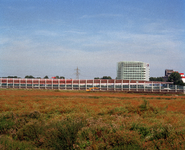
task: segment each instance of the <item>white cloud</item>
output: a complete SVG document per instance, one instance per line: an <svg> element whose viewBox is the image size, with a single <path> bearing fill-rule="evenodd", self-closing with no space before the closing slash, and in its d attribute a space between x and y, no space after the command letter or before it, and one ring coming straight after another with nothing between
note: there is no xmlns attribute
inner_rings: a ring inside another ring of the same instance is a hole
<svg viewBox="0 0 185 150"><path fill-rule="evenodd" d="M72 30L68 30L70 31L64 31L65 33L76 34L82 34L83 35L87 33L85 32L78 31Z"/></svg>
<svg viewBox="0 0 185 150"><path fill-rule="evenodd" d="M35 31L36 36L37 35L48 36L57 36L59 35L55 32L46 30L39 30Z"/></svg>
<svg viewBox="0 0 185 150"><path fill-rule="evenodd" d="M124 15L118 14L99 14L95 15L84 15L80 17L81 19L92 18L96 18L109 17L121 17Z"/></svg>
<svg viewBox="0 0 185 150"><path fill-rule="evenodd" d="M57 44L40 42L30 38L22 37L16 39L4 38L2 45L3 45L2 54L0 57L1 67L4 72L13 72L13 75L24 76L28 74L43 76L47 75L51 76L56 75L63 75L67 78L75 78L74 69L78 66L81 71L81 78L88 78L101 77L105 75L109 75L115 78L116 74L117 62L122 61L141 61L150 63L151 71L151 76L164 76L164 69L173 69L178 70L180 63L183 62L184 57L182 54L182 41L174 40L173 36L168 36L168 34L149 34L138 33L136 34L124 31L120 32L109 32L101 31L95 35L90 35L87 33L76 30L71 30L64 32L79 35L78 37L69 36L65 39L61 39L65 45L58 43ZM34 34L57 37L59 34L51 31L39 30ZM8 42L8 45L4 44Z"/></svg>
<svg viewBox="0 0 185 150"><path fill-rule="evenodd" d="M9 39L10 38L5 38L1 37L0 40L0 46L5 44L8 43Z"/></svg>

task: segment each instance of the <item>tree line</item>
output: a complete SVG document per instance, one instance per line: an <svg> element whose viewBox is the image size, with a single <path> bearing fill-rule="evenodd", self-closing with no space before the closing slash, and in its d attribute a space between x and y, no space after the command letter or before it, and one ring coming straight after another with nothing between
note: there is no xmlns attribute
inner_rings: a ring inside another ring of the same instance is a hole
<svg viewBox="0 0 185 150"><path fill-rule="evenodd" d="M177 72L173 72L168 78L167 82L173 82L174 85L178 85L185 86L185 83L183 83L181 75ZM164 81L163 77L150 77L149 80L152 81L158 81L162 82ZM41 77L35 77L31 75L26 75L25 78L35 79L35 78L37 79L41 79ZM96 77L93 79L113 79L109 76L103 76L102 78ZM55 76L51 78L58 79L65 79L65 77L63 76ZM7 77L5 78L19 78L21 77L13 76L9 76ZM43 79L48 79L50 78L46 75Z"/></svg>
<svg viewBox="0 0 185 150"><path fill-rule="evenodd" d="M65 77L63 76L55 76L51 78L58 79L65 79ZM35 78L35 77L31 75L27 75L27 76L24 77L26 78ZM46 75L43 79L48 79L50 78ZM41 79L41 77L36 77L37 79Z"/></svg>
<svg viewBox="0 0 185 150"><path fill-rule="evenodd" d="M175 72L171 73L171 74L168 78L167 82L173 82L174 85L178 85L185 86L185 83L183 83L181 75L177 72ZM150 79L148 80L153 81L159 81L163 82L165 80L161 77L150 77Z"/></svg>
<svg viewBox="0 0 185 150"><path fill-rule="evenodd" d="M23 78L36 79L42 79L41 77L35 77L31 75L27 75ZM63 76L55 76L51 78L60 79L65 79L65 77ZM14 76L10 76L6 77L1 77L4 78L20 78L22 77ZM48 79L50 78L46 75L43 79L44 79Z"/></svg>
<svg viewBox="0 0 185 150"><path fill-rule="evenodd" d="M109 76L103 76L102 78L96 77L93 79L113 79Z"/></svg>

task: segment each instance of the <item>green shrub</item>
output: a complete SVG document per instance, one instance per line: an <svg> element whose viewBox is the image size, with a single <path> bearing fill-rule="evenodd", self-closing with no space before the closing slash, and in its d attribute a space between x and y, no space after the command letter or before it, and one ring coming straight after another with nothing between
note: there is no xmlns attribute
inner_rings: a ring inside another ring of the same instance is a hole
<svg viewBox="0 0 185 150"><path fill-rule="evenodd" d="M168 125L163 126L159 125L161 126L154 126L151 131L152 135L150 139L151 140L152 140L167 139L172 133L173 135L172 127Z"/></svg>
<svg viewBox="0 0 185 150"><path fill-rule="evenodd" d="M121 115L128 112L128 110L124 107L117 107L113 109L108 111L108 114L113 115Z"/></svg>
<svg viewBox="0 0 185 150"><path fill-rule="evenodd" d="M85 126L85 121L84 121L80 119L76 120L70 119L69 118L65 120L59 122L53 123L49 126L46 128L48 128L46 133L46 137L47 143L45 143L46 148L47 147L50 147L56 149L62 149L64 150L73 149L73 144L75 143L77 136L78 131L83 127Z"/></svg>
<svg viewBox="0 0 185 150"><path fill-rule="evenodd" d="M89 96L88 98L98 99L102 97L99 96Z"/></svg>
<svg viewBox="0 0 185 150"><path fill-rule="evenodd" d="M15 124L13 120L14 120L14 114L13 113L9 113L9 112L5 114L0 116L0 134L4 134L7 133L9 129L11 129L14 125Z"/></svg>
<svg viewBox="0 0 185 150"><path fill-rule="evenodd" d="M109 148L112 150L143 150L143 148L139 145L135 144L132 144L128 145L121 145Z"/></svg>
<svg viewBox="0 0 185 150"><path fill-rule="evenodd" d="M16 138L22 141L22 140L33 141L38 141L40 136L40 135L44 134L43 124L39 123L40 122L32 121L34 122L30 122L25 125L20 129L18 131L16 135Z"/></svg>
<svg viewBox="0 0 185 150"><path fill-rule="evenodd" d="M0 149L3 150L34 150L37 148L35 147L30 143L17 141L10 139L12 138L4 137L0 137Z"/></svg>
<svg viewBox="0 0 185 150"><path fill-rule="evenodd" d="M146 137L146 136L151 134L150 128L140 124L133 123L131 126L130 130L132 130L136 131L140 133L142 138Z"/></svg>
<svg viewBox="0 0 185 150"><path fill-rule="evenodd" d="M41 115L39 111L34 111L30 113L29 116L31 118L36 119L40 118Z"/></svg>
<svg viewBox="0 0 185 150"><path fill-rule="evenodd" d="M88 123L88 127L85 127L81 129L78 133L78 137L76 142L74 146L76 150L77 149L124 149L140 149L141 145L140 144L140 136L137 132L133 131L130 131L126 129L116 125L117 124L110 124L104 123L104 121L100 118L97 120L89 119Z"/></svg>
<svg viewBox="0 0 185 150"><path fill-rule="evenodd" d="M148 101L144 99L143 104L142 103L139 107L141 111L145 111L148 110L149 106L149 102Z"/></svg>

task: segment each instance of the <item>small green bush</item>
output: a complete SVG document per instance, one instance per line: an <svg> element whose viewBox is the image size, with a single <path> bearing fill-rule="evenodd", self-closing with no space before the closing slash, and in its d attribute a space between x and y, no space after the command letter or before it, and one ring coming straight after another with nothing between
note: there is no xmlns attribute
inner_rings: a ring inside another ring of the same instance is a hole
<svg viewBox="0 0 185 150"><path fill-rule="evenodd" d="M142 103L139 107L141 111L145 111L148 110L149 106L149 102L148 101L144 99L143 104Z"/></svg>
<svg viewBox="0 0 185 150"><path fill-rule="evenodd" d="M167 139L170 135L171 134L173 134L172 127L171 127L167 125L163 126L155 126L153 127L151 132L152 134L151 138L149 139L152 140Z"/></svg>
<svg viewBox="0 0 185 150"><path fill-rule="evenodd" d="M130 130L132 130L136 131L140 133L142 138L146 137L146 136L151 134L150 128L140 124L133 123L131 126Z"/></svg>
<svg viewBox="0 0 185 150"><path fill-rule="evenodd" d="M34 111L30 113L29 116L31 118L36 119L40 118L41 115L39 111Z"/></svg>
<svg viewBox="0 0 185 150"><path fill-rule="evenodd" d="M74 146L76 150L77 149L123 149L121 148L128 149L135 149L133 148L138 149L141 147L140 142L140 136L137 132L133 131L130 131L115 124L108 124L104 122L100 117L98 120L92 119L88 119L88 126L81 129L78 133L78 137L76 142Z"/></svg>
<svg viewBox="0 0 185 150"><path fill-rule="evenodd" d="M37 148L35 147L30 143L24 142L23 142L12 140L12 139L5 136L4 137L0 137L0 149L3 150L34 150Z"/></svg>
<svg viewBox="0 0 185 150"><path fill-rule="evenodd" d="M47 143L45 143L46 148L47 147L50 147L55 149L68 150L73 149L73 144L75 143L77 136L78 131L83 127L85 126L86 122L80 119L76 120L75 120L67 118L66 120L61 121L54 123L53 123L47 127L48 129L46 133L46 137Z"/></svg>
<svg viewBox="0 0 185 150"><path fill-rule="evenodd" d="M108 111L108 114L113 115L121 115L128 112L128 110L124 107L117 107L113 109Z"/></svg>
<svg viewBox="0 0 185 150"><path fill-rule="evenodd" d="M4 134L8 132L8 130L12 128L14 125L15 124L13 120L14 120L14 114L12 113L8 113L10 112L6 113L5 115L1 115L0 118L0 134Z"/></svg>
<svg viewBox="0 0 185 150"><path fill-rule="evenodd" d="M16 138L22 141L22 140L31 141L38 141L40 136L40 135L44 134L44 132L43 127L44 127L41 123L34 121L32 122L30 122L25 125L20 129L18 131L16 135Z"/></svg>

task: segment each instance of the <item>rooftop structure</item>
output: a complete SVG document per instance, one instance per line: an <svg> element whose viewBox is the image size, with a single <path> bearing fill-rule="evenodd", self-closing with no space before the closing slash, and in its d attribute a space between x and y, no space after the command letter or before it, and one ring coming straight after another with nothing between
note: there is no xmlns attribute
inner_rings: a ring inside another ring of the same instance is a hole
<svg viewBox="0 0 185 150"><path fill-rule="evenodd" d="M171 74L172 73L175 71L172 69L165 69L165 76L163 78L164 81L166 82Z"/></svg>

